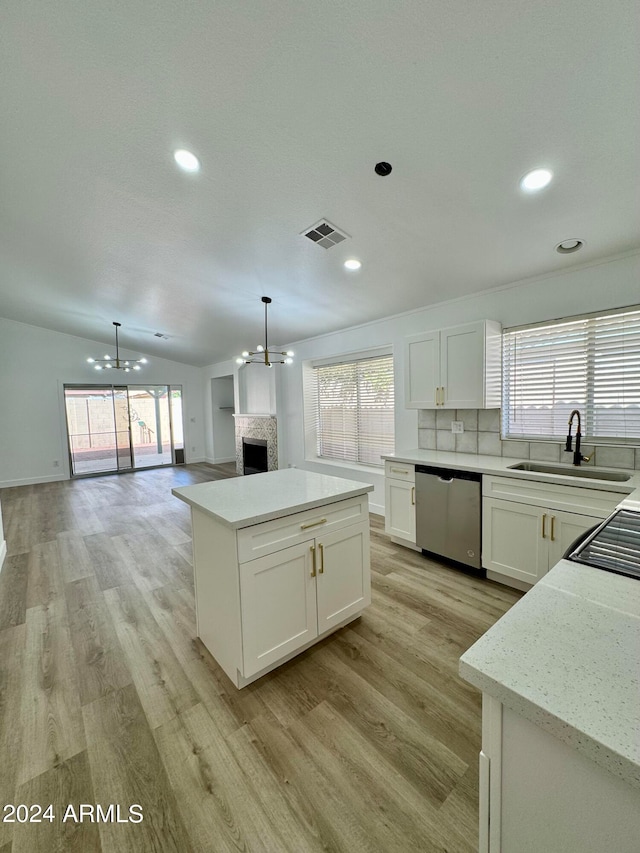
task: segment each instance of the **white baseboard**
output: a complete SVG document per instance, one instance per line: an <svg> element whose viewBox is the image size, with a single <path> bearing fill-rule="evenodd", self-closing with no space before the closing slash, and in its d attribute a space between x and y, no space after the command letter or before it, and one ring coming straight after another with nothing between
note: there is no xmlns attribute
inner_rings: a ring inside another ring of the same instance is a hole
<svg viewBox="0 0 640 853"><path fill-rule="evenodd" d="M3 540L0 544L0 572L2 568L7 552L7 547L6 540Z"/></svg>
<svg viewBox="0 0 640 853"><path fill-rule="evenodd" d="M370 501L369 504L369 512L376 515L385 516L385 509L384 505L375 504Z"/></svg>
<svg viewBox="0 0 640 853"><path fill-rule="evenodd" d="M28 485L52 482L60 481L68 479L67 475L61 474L56 475L52 475L37 477L0 481L0 488L10 488L16 486Z"/></svg>
<svg viewBox="0 0 640 853"><path fill-rule="evenodd" d="M199 457L189 458L185 460L187 464L191 464L204 463L208 461L204 455L203 457Z"/></svg>
<svg viewBox="0 0 640 853"><path fill-rule="evenodd" d="M208 464L215 465L227 463L236 461L236 457L235 456L213 458L211 457L205 457L204 461Z"/></svg>

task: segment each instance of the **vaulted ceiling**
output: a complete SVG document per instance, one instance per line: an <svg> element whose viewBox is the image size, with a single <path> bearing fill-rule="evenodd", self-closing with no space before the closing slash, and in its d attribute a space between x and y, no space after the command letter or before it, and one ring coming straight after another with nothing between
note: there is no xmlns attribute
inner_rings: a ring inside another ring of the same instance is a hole
<svg viewBox="0 0 640 853"><path fill-rule="evenodd" d="M456 0L323 0L206 0L58 0L49 4L26 0L3 5L0 15L1 176L0 195L0 316L111 343L114 319L122 322L121 344L142 352L199 365L221 361L262 340L262 295L271 296L270 337L274 343L292 341L626 251L639 245L639 48L637 5L627 0L488 0L479 3ZM349 235L347 240L327 250L300 233L324 217ZM541 193L525 195L518 186L523 173L540 165L552 169L555 180ZM192 150L203 164L199 175L181 173L172 159L176 148ZM580 253L559 255L554 245L573 236L586 242ZM380 178L373 169L381 159L392 164L392 174ZM356 257L363 262L359 272L346 272L343 260Z"/></svg>

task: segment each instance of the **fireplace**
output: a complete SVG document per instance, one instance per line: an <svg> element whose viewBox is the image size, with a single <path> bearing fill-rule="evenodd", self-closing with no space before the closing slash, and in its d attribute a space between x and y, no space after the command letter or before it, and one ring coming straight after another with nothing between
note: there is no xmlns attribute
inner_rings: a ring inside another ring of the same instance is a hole
<svg viewBox="0 0 640 853"><path fill-rule="evenodd" d="M243 471L245 475L267 472L268 468L267 440L263 439L242 437Z"/></svg>

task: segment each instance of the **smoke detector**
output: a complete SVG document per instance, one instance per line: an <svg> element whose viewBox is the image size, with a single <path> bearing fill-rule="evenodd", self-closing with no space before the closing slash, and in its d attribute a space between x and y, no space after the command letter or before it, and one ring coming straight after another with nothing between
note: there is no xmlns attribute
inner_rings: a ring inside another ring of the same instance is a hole
<svg viewBox="0 0 640 853"><path fill-rule="evenodd" d="M334 226L326 220L323 219L311 227L306 229L301 233L315 243L323 248L328 249L347 239L349 235Z"/></svg>

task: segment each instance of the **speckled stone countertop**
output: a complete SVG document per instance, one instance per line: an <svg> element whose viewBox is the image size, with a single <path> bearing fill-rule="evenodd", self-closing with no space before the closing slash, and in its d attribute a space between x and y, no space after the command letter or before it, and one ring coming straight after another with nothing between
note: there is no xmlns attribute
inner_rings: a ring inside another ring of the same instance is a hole
<svg viewBox="0 0 640 853"><path fill-rule="evenodd" d="M636 504L640 506L640 470L605 469L617 474L627 473L630 479L622 482L572 475L573 467L570 463L538 463L566 469L567 473L562 475L545 473L513 470L512 466L521 462L528 462L533 460L520 460L512 458L448 451L427 450L416 448L409 448L384 456L385 460L393 460L410 464L430 465L491 475L505 476L520 479L574 486L615 492L635 498ZM584 465L585 470L591 466Z"/></svg>
<svg viewBox="0 0 640 853"><path fill-rule="evenodd" d="M173 495L230 527L241 528L364 494L373 490L374 486L370 484L307 471L300 469L289 468L270 472L204 483L171 489Z"/></svg>
<svg viewBox="0 0 640 853"><path fill-rule="evenodd" d="M558 564L460 658L460 674L464 679L497 699L507 707L560 739L633 786L640 788L640 584L638 580L562 559Z"/></svg>

